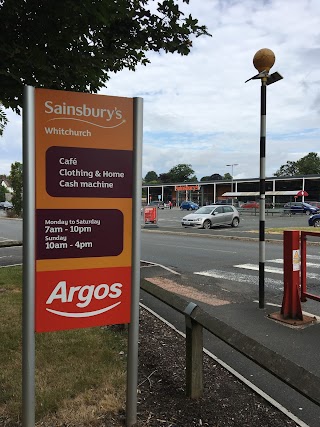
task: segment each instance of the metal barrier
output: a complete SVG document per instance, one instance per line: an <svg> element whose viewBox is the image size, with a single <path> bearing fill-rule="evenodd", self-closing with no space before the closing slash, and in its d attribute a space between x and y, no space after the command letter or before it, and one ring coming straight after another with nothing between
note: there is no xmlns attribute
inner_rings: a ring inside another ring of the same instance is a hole
<svg viewBox="0 0 320 427"><path fill-rule="evenodd" d="M307 285L306 281L307 273L307 264L306 260L307 250L307 236L312 236L320 238L320 233L315 232L301 231L301 239L300 237L301 243L301 301L304 302L308 299L306 298L312 299L318 301L320 301L320 296L315 295L307 292Z"/></svg>

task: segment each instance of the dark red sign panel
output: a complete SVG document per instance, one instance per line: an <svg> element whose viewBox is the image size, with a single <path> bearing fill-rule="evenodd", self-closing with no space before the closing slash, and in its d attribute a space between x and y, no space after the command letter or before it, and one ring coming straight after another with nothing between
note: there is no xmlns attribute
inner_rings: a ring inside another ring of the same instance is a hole
<svg viewBox="0 0 320 427"><path fill-rule="evenodd" d="M36 215L36 227L37 233L36 237L37 245L37 250L36 259L53 259L116 256L122 252L123 248L123 215L121 211L115 209L101 210L88 209L76 210L71 209L55 210L38 209Z"/></svg>
<svg viewBox="0 0 320 427"><path fill-rule="evenodd" d="M58 197L88 197L101 198L108 197L127 198L132 196L132 151L99 149L68 147L59 147L53 146L48 149L46 153L46 190L51 196Z"/></svg>

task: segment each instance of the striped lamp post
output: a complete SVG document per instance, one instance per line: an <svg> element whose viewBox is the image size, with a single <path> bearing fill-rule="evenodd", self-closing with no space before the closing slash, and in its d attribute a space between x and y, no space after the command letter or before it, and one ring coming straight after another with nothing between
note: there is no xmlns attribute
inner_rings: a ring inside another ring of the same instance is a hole
<svg viewBox="0 0 320 427"><path fill-rule="evenodd" d="M260 195L259 218L259 308L264 308L265 304L264 300L265 294L265 169L266 147L266 88L267 86L283 78L280 74L276 72L270 75L269 72L275 61L275 56L272 50L265 48L256 52L253 59L254 66L258 71L259 73L246 81L257 79L261 79L261 106L260 129L260 176L259 189Z"/></svg>

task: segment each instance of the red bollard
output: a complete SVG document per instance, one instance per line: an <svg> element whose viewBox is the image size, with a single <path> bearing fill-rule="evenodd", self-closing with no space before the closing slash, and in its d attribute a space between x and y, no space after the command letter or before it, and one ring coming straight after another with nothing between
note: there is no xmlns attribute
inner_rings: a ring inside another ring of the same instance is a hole
<svg viewBox="0 0 320 427"><path fill-rule="evenodd" d="M300 274L300 232L295 230L296 231L284 231L283 238L283 242L284 246L283 250L284 268L284 293L281 311L281 314L284 319L294 319L303 320L302 310L301 308L299 292Z"/></svg>

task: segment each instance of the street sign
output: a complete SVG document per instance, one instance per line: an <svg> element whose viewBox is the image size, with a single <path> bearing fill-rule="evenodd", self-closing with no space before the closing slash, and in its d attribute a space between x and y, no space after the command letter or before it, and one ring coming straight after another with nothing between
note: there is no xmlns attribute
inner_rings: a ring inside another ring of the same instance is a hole
<svg viewBox="0 0 320 427"><path fill-rule="evenodd" d="M78 328L130 322L130 309L132 254L132 210L133 168L133 99L41 89L35 89L35 132L36 182L35 186L36 276L35 330L39 332Z"/></svg>

